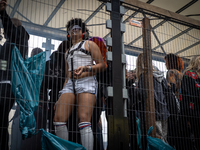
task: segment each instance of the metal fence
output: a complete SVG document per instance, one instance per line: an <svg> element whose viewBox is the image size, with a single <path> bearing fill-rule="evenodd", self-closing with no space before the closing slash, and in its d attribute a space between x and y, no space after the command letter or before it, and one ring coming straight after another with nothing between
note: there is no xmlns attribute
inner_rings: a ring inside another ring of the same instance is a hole
<svg viewBox="0 0 200 150"><path fill-rule="evenodd" d="M178 14L189 6L187 5L176 12L169 15L168 11L146 5L153 1L150 0L140 6L140 2L136 3L128 0L113 0L109 1L79 0L32 0L8 0L6 10L8 17L4 11L0 11L2 23L1 29L0 72L0 101L1 105L0 139L1 149L32 149L36 149L41 148L41 133L26 139L22 139L20 128L20 111L24 113L19 100L16 104L16 93L12 94L13 90L18 88L16 85L17 80L11 79L10 72L14 71L10 67L13 57L11 43L15 43L21 54L24 60L30 59L35 60L31 53L34 48L38 48L37 53L45 51L46 62L44 76L39 72L40 77L31 80L36 84L41 77L44 80L39 89L39 94L35 93L38 97L33 100L38 102L39 106L35 108L34 113L36 121L36 131L42 128L50 133L56 134L53 122L55 111L54 107L60 96L59 91L63 89L63 85L66 78L65 69L65 51L59 51L61 49L72 45L59 45L67 39L66 25L71 18L82 18L86 26L89 30L89 38L94 37L99 37L104 39L108 52L106 56L108 67L104 77L100 75L105 82L99 82L96 100L91 119L91 126L94 142L93 149L97 150L110 149L145 149L148 144L147 135L149 128L153 125L153 130L150 136L161 140L176 149L199 149L199 114L198 102L200 93L198 89L200 83L199 68L198 64L200 52L200 41L199 37L200 33L198 21L190 20ZM81 121L79 116L83 114L80 110L78 103L79 98L75 94L75 102L72 104L73 108L67 121L66 125L68 129L69 136L68 140L82 145L82 141L78 125ZM20 20L24 29L18 28L12 24L9 18L15 17ZM21 98L21 102L27 102L31 103L31 99ZM25 93L31 90L27 88L18 93ZM15 70L19 74L22 70ZM37 72L23 74L37 74ZM71 99L66 96L66 100ZM68 104L63 102L63 106Z"/></svg>

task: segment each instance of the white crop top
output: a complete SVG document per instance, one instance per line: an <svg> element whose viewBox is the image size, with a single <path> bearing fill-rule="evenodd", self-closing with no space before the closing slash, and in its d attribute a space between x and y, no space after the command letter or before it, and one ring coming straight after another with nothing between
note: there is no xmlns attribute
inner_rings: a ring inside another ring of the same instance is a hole
<svg viewBox="0 0 200 150"><path fill-rule="evenodd" d="M77 50L73 52L73 55L69 54L67 58L68 68L69 66L68 71L69 71L73 70L71 68L71 58L73 58L73 68L74 70L78 68L80 66L86 66L91 65L93 64L93 60L91 56L91 55L86 54L78 50ZM69 52L77 48L81 42L77 43L73 48L70 48ZM81 48L85 50L85 43L87 42L89 48L89 44L88 41L86 41L82 44Z"/></svg>

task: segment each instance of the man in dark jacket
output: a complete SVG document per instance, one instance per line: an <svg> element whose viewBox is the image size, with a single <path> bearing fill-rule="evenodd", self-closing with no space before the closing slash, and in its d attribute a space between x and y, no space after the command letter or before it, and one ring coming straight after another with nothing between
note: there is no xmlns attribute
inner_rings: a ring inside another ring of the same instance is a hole
<svg viewBox="0 0 200 150"><path fill-rule="evenodd" d="M29 35L21 24L21 22L17 19L12 18L12 19L9 17L6 11L6 7L7 3L4 1L0 1L0 15L4 30L4 34L6 39L6 41L3 46L0 46L0 116L0 149L4 150L8 150L8 141L9 137L8 132L8 116L11 109L15 101L14 97L12 93L12 87L11 89L12 83L11 78L10 67L11 57L13 45L11 43L15 44L19 50L23 58L27 58L26 57L28 53L28 43Z"/></svg>
<svg viewBox="0 0 200 150"><path fill-rule="evenodd" d="M52 90L49 93L50 99L48 116L49 122L49 132L54 134L54 130L53 119L55 111L54 110L54 105L58 99L59 97L59 92L63 87L64 81L65 83L66 75L65 57L65 53L69 46L70 45L68 41L63 41L59 46L57 50L51 54L50 58L51 59L46 62L49 64L47 71L48 77L46 78L47 88Z"/></svg>

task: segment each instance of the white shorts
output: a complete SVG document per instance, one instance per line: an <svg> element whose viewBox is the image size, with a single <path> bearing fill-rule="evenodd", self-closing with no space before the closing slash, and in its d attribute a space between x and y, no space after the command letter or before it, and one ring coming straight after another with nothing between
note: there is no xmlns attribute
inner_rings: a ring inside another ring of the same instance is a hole
<svg viewBox="0 0 200 150"><path fill-rule="evenodd" d="M95 76L92 76L83 78L79 79L76 79L74 80L75 84L75 88L76 94L81 93L89 93L94 94L97 98L98 83ZM74 93L73 90L73 83L71 79L70 78L66 84L65 84L64 88L60 91L59 92L59 96L65 93Z"/></svg>

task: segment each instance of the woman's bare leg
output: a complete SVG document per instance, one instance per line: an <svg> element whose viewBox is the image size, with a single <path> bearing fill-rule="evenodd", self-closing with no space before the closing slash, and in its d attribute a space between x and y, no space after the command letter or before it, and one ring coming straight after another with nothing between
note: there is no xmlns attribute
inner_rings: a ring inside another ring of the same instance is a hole
<svg viewBox="0 0 200 150"><path fill-rule="evenodd" d="M73 107L75 103L75 97L73 93L64 93L66 94L62 94L57 102L56 101L55 108L54 124L55 126L55 132L57 136L63 139L68 140L68 132L67 128L66 123L69 117L70 116L73 109Z"/></svg>
<svg viewBox="0 0 200 150"><path fill-rule="evenodd" d="M88 150L93 150L93 133L91 127L91 119L94 107L96 102L96 98L94 94L86 93L82 93L77 95L78 97L78 108L79 124L79 128L81 136L81 141L83 146Z"/></svg>

